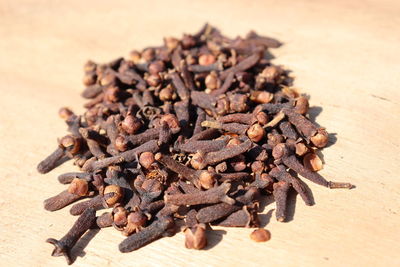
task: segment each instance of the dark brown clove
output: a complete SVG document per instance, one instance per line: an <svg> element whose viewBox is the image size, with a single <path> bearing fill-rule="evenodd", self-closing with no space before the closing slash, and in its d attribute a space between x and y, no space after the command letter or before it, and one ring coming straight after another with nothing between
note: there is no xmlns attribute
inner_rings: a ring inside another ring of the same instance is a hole
<svg viewBox="0 0 400 267"><path fill-rule="evenodd" d="M175 102L174 105L174 110L176 115L179 122L179 124L182 129L182 135L187 137L191 135L189 127L190 116L189 111L189 101L187 100L181 100L183 101Z"/></svg>
<svg viewBox="0 0 400 267"><path fill-rule="evenodd" d="M288 118L288 119L305 138L308 142L310 139L312 143L317 147L321 148L326 146L328 142L328 134L323 128L319 128L310 121L300 114L291 109L286 108L281 110Z"/></svg>
<svg viewBox="0 0 400 267"><path fill-rule="evenodd" d="M214 165L225 160L232 158L241 154L249 150L252 144L250 140L248 140L244 142L231 148L225 148L220 150L220 151L205 153L199 152L194 155L191 161L191 165L196 169L202 169L208 165Z"/></svg>
<svg viewBox="0 0 400 267"><path fill-rule="evenodd" d="M106 204L107 199L114 197L114 193L110 193L103 196L99 195L89 200L82 202L76 204L72 206L70 210L70 214L75 216L78 215L82 214L86 209L91 208L97 210L106 208L110 207Z"/></svg>
<svg viewBox="0 0 400 267"><path fill-rule="evenodd" d="M254 187L250 187L244 194L237 197L236 199L239 205L233 205L226 203L220 203L203 208L198 211L196 218L198 222L205 223L213 222L221 218L223 218L241 209L241 205L247 205L252 203L252 201L258 197L258 190Z"/></svg>
<svg viewBox="0 0 400 267"><path fill-rule="evenodd" d="M72 227L64 237L59 240L53 238L49 238L45 241L55 246L51 256L59 257L57 256L64 256L66 259L68 265L72 264L72 260L71 257L70 252L72 248L80 238L93 224L96 221L95 210L91 208L87 208L77 220Z"/></svg>
<svg viewBox="0 0 400 267"><path fill-rule="evenodd" d="M351 189L353 186L349 183L344 183L328 181L324 179L321 175L306 168L301 164L293 153L289 151L286 144L280 144L275 146L272 152L275 159L282 159L282 161L285 165L293 170L302 176L317 184L333 189L338 188L344 188Z"/></svg>
<svg viewBox="0 0 400 267"><path fill-rule="evenodd" d="M294 139L292 140L296 140L298 139L298 135L296 131L294 129L289 122L281 122L279 125L280 130L282 131L282 135L287 138Z"/></svg>
<svg viewBox="0 0 400 267"><path fill-rule="evenodd" d="M38 164L37 168L38 172L43 174L47 173L52 170L57 166L57 162L65 155L65 152L63 148L62 147L58 147L55 151L42 161Z"/></svg>
<svg viewBox="0 0 400 267"><path fill-rule="evenodd" d="M177 162L169 156L165 155L161 153L157 153L155 156L155 159L169 169L180 175L185 179L191 181L195 186L200 187L199 177L202 172L203 171L197 171Z"/></svg>
<svg viewBox="0 0 400 267"><path fill-rule="evenodd" d="M194 249L199 250L204 248L207 244L206 232L206 228L205 224L196 224L196 225L190 228L188 228L184 229L185 237L185 247L189 249Z"/></svg>
<svg viewBox="0 0 400 267"><path fill-rule="evenodd" d="M290 184L285 181L279 181L281 182L274 183L273 186L273 195L276 202L276 217L277 221L282 222L286 221L287 211L287 197L290 186Z"/></svg>
<svg viewBox="0 0 400 267"><path fill-rule="evenodd" d="M68 172L70 173L65 173L58 176L58 181L62 184L66 184L71 183L74 178L77 178L84 179L89 182L92 180L92 175L89 173L83 172Z"/></svg>
<svg viewBox="0 0 400 267"><path fill-rule="evenodd" d="M205 223L207 223L215 221L219 219L227 216L240 209L240 206L228 204L226 203L219 203L214 205L203 208L199 210L196 216L198 222Z"/></svg>
<svg viewBox="0 0 400 267"><path fill-rule="evenodd" d="M220 76L223 80L224 79L231 73L235 73L237 72L246 70L254 66L260 59L260 54L258 53L256 53L248 57L242 61L238 64L228 69L221 72Z"/></svg>
<svg viewBox="0 0 400 267"><path fill-rule="evenodd" d="M154 153L158 151L159 150L159 146L157 140L151 140L134 149L123 152L116 156L111 157L96 161L96 160L87 161L83 167L82 166L82 170L88 172L100 169L111 165L120 163L125 162L129 162L136 159L136 157L140 154L144 152L150 152Z"/></svg>
<svg viewBox="0 0 400 267"><path fill-rule="evenodd" d="M190 97L190 93L188 89L183 82L178 73L174 72L170 74L172 81L172 83L176 89L178 95L182 101L185 101L189 99Z"/></svg>
<svg viewBox="0 0 400 267"><path fill-rule="evenodd" d="M253 231L250 235L250 237L253 241L258 242L265 242L271 239L271 234L268 230L261 228Z"/></svg>
<svg viewBox="0 0 400 267"><path fill-rule="evenodd" d="M231 186L229 183L224 183L220 185L220 186L196 193L192 194L172 195L165 195L164 199L166 203L170 203L174 205L191 205L208 204L212 204L220 202L224 202L231 205L235 203L234 199L231 198L226 194L229 190Z"/></svg>
<svg viewBox="0 0 400 267"><path fill-rule="evenodd" d="M249 125L242 124L238 123L220 123L215 121L211 121L205 120L207 121L203 121L201 125L204 127L211 128L219 129L224 131L234 133L240 135L244 135L249 128Z"/></svg>
<svg viewBox="0 0 400 267"><path fill-rule="evenodd" d="M162 237L166 232L174 227L174 220L170 217L165 217L155 221L149 226L145 228L141 231L130 236L120 243L119 250L124 253L130 252L138 249Z"/></svg>
<svg viewBox="0 0 400 267"><path fill-rule="evenodd" d="M284 181L292 185L292 186L301 197L307 206L308 205L313 205L313 201L312 198L306 188L299 179L294 177L289 173L288 173L282 165L279 165L279 166L273 169L269 172L270 175L280 181Z"/></svg>
<svg viewBox="0 0 400 267"><path fill-rule="evenodd" d="M66 206L76 201L81 198L81 196L69 193L68 190L64 190L59 194L53 197L49 198L44 201L44 208L49 211L55 211L65 207Z"/></svg>
<svg viewBox="0 0 400 267"><path fill-rule="evenodd" d="M188 142L192 141L205 140L209 140L217 137L220 135L218 130L213 128L211 128L202 131L198 133L193 135L189 140L188 138Z"/></svg>
<svg viewBox="0 0 400 267"><path fill-rule="evenodd" d="M258 227L259 225L259 220L257 214L257 213L254 209L250 209L246 206L245 206L240 210L235 212L230 215L224 220L222 222L218 223L219 226L230 227Z"/></svg>
<svg viewBox="0 0 400 267"><path fill-rule="evenodd" d="M188 227L194 227L197 223L198 225L197 217L196 219L197 211L194 209L192 209L187 212L185 220L185 226Z"/></svg>
<svg viewBox="0 0 400 267"><path fill-rule="evenodd" d="M219 140L218 139L214 140L205 140L191 141L180 145L176 148L180 151L188 153L194 153L198 151L201 151L205 153L210 152L217 151L223 149L226 145L229 139L228 138L224 138Z"/></svg>

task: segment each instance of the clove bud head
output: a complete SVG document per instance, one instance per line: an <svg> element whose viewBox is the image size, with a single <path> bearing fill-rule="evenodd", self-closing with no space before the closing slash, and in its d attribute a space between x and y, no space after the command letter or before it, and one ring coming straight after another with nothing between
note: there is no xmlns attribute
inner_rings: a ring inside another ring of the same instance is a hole
<svg viewBox="0 0 400 267"><path fill-rule="evenodd" d="M250 235L250 237L253 241L258 242L265 242L269 240L270 240L271 236L270 232L268 230L261 228L253 231Z"/></svg>
<svg viewBox="0 0 400 267"><path fill-rule="evenodd" d="M228 148L229 148L233 147L242 143L242 141L238 138L233 138L229 140L226 146Z"/></svg>
<svg viewBox="0 0 400 267"><path fill-rule="evenodd" d="M192 167L195 169L200 170L206 167L206 165L204 157L205 156L203 152L199 151L193 155L193 156L190 162Z"/></svg>
<svg viewBox="0 0 400 267"><path fill-rule="evenodd" d="M81 139L71 135L67 135L63 137L62 137L59 142L61 147L65 148L67 151L73 155L77 154L79 151L81 147Z"/></svg>
<svg viewBox="0 0 400 267"><path fill-rule="evenodd" d="M204 54L200 56L198 60L199 64L204 66L213 64L214 62L215 64L216 59L214 55L210 54L206 53L208 54Z"/></svg>
<svg viewBox="0 0 400 267"><path fill-rule="evenodd" d="M273 94L269 92L265 91L253 91L250 96L250 100L251 100L257 103L261 104L265 104L271 102L273 98Z"/></svg>
<svg viewBox="0 0 400 267"><path fill-rule="evenodd" d="M323 168L323 164L321 159L319 158L317 154L313 153L307 153L303 158L303 165L310 170L314 171L318 171L322 169Z"/></svg>
<svg viewBox="0 0 400 267"><path fill-rule="evenodd" d="M209 189L213 187L216 181L215 176L214 174L209 172L210 171L202 171L200 175L199 176L199 180L201 187L205 189Z"/></svg>
<svg viewBox="0 0 400 267"><path fill-rule="evenodd" d="M298 156L302 156L306 154L309 150L308 148L304 143L300 142L301 143L296 143L295 146L295 152Z"/></svg>
<svg viewBox="0 0 400 267"><path fill-rule="evenodd" d="M148 218L140 210L130 212L127 218L127 224L123 231L123 234L127 236L131 234L139 231L146 225Z"/></svg>
<svg viewBox="0 0 400 267"><path fill-rule="evenodd" d="M113 216L113 223L115 227L119 230L124 226L127 224L127 220L128 212L126 209L121 206L118 206L114 208L112 212Z"/></svg>
<svg viewBox="0 0 400 267"><path fill-rule="evenodd" d="M328 141L328 134L326 130L322 128L320 128L315 135L310 138L311 141L316 147L321 148L325 147L327 145Z"/></svg>
<svg viewBox="0 0 400 267"><path fill-rule="evenodd" d="M139 162L142 167L148 170L155 161L155 157L153 153L151 152L144 152L140 154L139 158Z"/></svg>
<svg viewBox="0 0 400 267"><path fill-rule="evenodd" d="M206 228L205 224L196 224L192 229L187 227L184 231L185 235L185 247L189 249L194 249L198 250L202 249L207 245Z"/></svg>
<svg viewBox="0 0 400 267"><path fill-rule="evenodd" d="M174 91L174 90L169 86L166 87L160 90L159 95L159 99L162 101L170 101L177 97L175 96Z"/></svg>
<svg viewBox="0 0 400 267"><path fill-rule="evenodd" d="M130 134L134 134L141 128L142 124L141 120L132 115L127 115L123 121L121 123L121 127L126 133Z"/></svg>
<svg viewBox="0 0 400 267"><path fill-rule="evenodd" d="M284 156L286 152L287 151L286 146L284 143L280 143L278 144L274 147L272 151L272 155L274 159L279 159L283 157L284 157Z"/></svg>
<svg viewBox="0 0 400 267"><path fill-rule="evenodd" d="M294 109L296 112L301 114L304 115L308 112L309 108L309 103L308 99L304 96L299 96L296 100L295 106Z"/></svg>
<svg viewBox="0 0 400 267"><path fill-rule="evenodd" d="M173 114L166 114L162 116L160 120L160 124L161 126L163 122L166 122L168 125L170 129L176 129L180 128L180 126L178 118Z"/></svg>
<svg viewBox="0 0 400 267"><path fill-rule="evenodd" d="M71 194L80 195L78 196L83 196L87 195L89 189L88 184L88 183L86 180L77 178L74 178L69 186L68 191Z"/></svg>
<svg viewBox="0 0 400 267"><path fill-rule="evenodd" d="M120 186L116 185L109 185L105 187L104 192L103 194L105 195L109 193L113 193L115 194L111 197L106 199L106 204L110 207L114 205L120 201L122 199L123 195L123 190Z"/></svg>
<svg viewBox="0 0 400 267"><path fill-rule="evenodd" d="M264 112L258 112L255 117L257 122L262 125L266 125L268 123L269 119L268 115Z"/></svg>
<svg viewBox="0 0 400 267"><path fill-rule="evenodd" d="M150 74L157 74L161 72L165 71L165 65L163 61L160 60L153 62L151 64L150 63L148 69Z"/></svg>
<svg viewBox="0 0 400 267"><path fill-rule="evenodd" d="M124 136L117 136L115 140L115 148L119 151L126 151L128 148L128 142Z"/></svg>
<svg viewBox="0 0 400 267"><path fill-rule="evenodd" d="M265 129L259 124L255 124L251 126L250 127L247 131L247 134L251 141L256 142L258 142L262 140L265 135Z"/></svg>

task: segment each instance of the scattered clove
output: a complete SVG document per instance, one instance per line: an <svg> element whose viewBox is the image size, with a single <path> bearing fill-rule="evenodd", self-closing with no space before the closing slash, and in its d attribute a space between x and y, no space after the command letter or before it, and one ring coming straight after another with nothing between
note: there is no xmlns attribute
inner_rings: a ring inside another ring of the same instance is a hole
<svg viewBox="0 0 400 267"><path fill-rule="evenodd" d="M265 242L271 239L271 234L268 230L261 228L253 231L250 235L250 237L253 241L258 242Z"/></svg>
<svg viewBox="0 0 400 267"><path fill-rule="evenodd" d="M206 225L204 224L197 224L193 226L194 227L184 229L185 237L185 244L186 248L199 250L203 248L207 245L206 230Z"/></svg>

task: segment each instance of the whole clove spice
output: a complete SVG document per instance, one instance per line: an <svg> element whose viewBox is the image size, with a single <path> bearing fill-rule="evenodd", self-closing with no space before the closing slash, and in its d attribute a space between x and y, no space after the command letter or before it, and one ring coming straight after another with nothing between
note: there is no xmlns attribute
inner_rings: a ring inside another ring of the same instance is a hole
<svg viewBox="0 0 400 267"><path fill-rule="evenodd" d="M133 251L162 237L172 235L176 225L184 224L185 246L191 249L207 249L207 234L210 224L228 227L258 227L259 204L265 195L272 195L276 202L276 217L278 221L287 221L288 193L292 187L308 206L314 204L310 191L302 180L304 178L328 188L352 188L352 184L328 181L317 172L324 166L318 155L318 149L326 147L329 141L329 133L308 119L309 97L292 88L288 70L273 64L268 57L268 49L279 47L282 43L271 38L261 36L251 30L246 36L232 39L222 35L218 29L206 24L197 34L186 34L181 38L165 37L162 45L132 51L127 58L120 57L104 64L88 61L84 65L82 97L86 99L84 115L78 116L69 108L60 108L59 115L66 123L69 134L59 139L53 152L36 166L39 173L47 173L71 158L80 170L59 175L57 180L62 184L68 184L68 189L44 201L44 208L52 212L73 204L69 213L80 216L69 232L61 240L47 239L55 246L53 256L65 255L68 264L72 263L70 251L80 237L91 227L103 228L112 226L127 237L118 247L122 253ZM249 237L256 242L264 242L270 239L270 233L264 229L257 229ZM96 217L96 211L106 208L113 209Z"/></svg>
<svg viewBox="0 0 400 267"><path fill-rule="evenodd" d="M188 228L184 229L185 237L185 244L186 248L199 250L203 248L207 245L206 231L206 227L205 224L197 224L192 227L193 228Z"/></svg>
<svg viewBox="0 0 400 267"><path fill-rule="evenodd" d="M168 230L172 229L174 225L173 219L168 217L164 217L154 222L149 226L145 228L141 231L130 236L120 243L119 250L124 253L134 251L147 244L150 243L166 234Z"/></svg>
<svg viewBox="0 0 400 267"><path fill-rule="evenodd" d="M52 238L47 239L46 242L54 245L55 247L52 253L52 256L65 256L68 265L72 264L72 260L71 258L70 251L79 239L96 221L95 210L91 208L87 208L77 220L70 230L64 237L59 240Z"/></svg>
<svg viewBox="0 0 400 267"><path fill-rule="evenodd" d="M273 195L276 202L276 218L279 222L283 222L286 220L287 212L287 203L288 191L290 187L290 184L285 181L279 181L281 182L274 183L273 186Z"/></svg>
<svg viewBox="0 0 400 267"><path fill-rule="evenodd" d="M258 242L265 242L271 239L271 234L268 230L261 228L253 231L250 235L250 237L253 241Z"/></svg>

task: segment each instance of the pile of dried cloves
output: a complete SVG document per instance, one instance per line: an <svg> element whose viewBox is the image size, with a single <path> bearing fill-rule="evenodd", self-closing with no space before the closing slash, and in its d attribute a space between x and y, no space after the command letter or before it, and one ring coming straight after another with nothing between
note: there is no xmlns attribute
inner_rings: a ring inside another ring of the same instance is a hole
<svg viewBox="0 0 400 267"><path fill-rule="evenodd" d="M112 226L127 237L119 246L121 252L133 251L163 236L172 235L178 226L182 226L186 237L185 247L202 250L207 244L206 232L212 231L210 225L233 227L259 227L259 202L263 195L273 195L276 202L276 219L282 222L286 220L288 194L292 190L298 193L307 205L313 205L309 190L297 175L328 188L352 188L349 183L328 182L316 172L322 168L322 163L315 151L328 145L328 134L324 128L319 128L306 117L309 107L308 98L290 87L290 78L283 68L272 64L267 49L279 47L280 42L251 32L244 38L231 39L222 35L217 29L206 24L196 35L185 34L180 40L172 37L164 39L164 45L131 52L127 59L119 58L107 64L99 64L89 61L84 66L84 89L82 97L89 99L85 106L86 112L80 117L67 108L60 109L59 115L67 122L69 134L59 139L57 149L37 166L40 173L47 173L69 158L74 160L80 171L62 174L57 178L61 184L70 184L65 191L44 201L45 210L54 211L72 204L69 213L79 217L68 233L60 240L51 238L46 241L55 246L52 256L64 255L71 264L70 250L87 230L94 227L104 228ZM270 236L263 228L252 233L251 238L256 241L267 241ZM96 215L96 210L110 209L106 212Z"/></svg>

